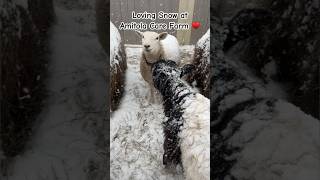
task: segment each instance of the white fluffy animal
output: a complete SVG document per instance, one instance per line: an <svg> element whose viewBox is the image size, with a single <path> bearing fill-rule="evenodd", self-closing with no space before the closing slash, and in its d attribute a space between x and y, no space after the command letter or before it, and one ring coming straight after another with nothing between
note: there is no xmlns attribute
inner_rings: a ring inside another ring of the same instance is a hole
<svg viewBox="0 0 320 180"><path fill-rule="evenodd" d="M184 110L183 117L185 121L182 127L179 135L181 140L180 148L181 150L181 158L184 169L184 173L187 180L210 180L210 103L209 99L198 93L197 93L186 101L183 105Z"/></svg>
<svg viewBox="0 0 320 180"><path fill-rule="evenodd" d="M140 70L141 74L145 81L149 84L150 88L150 97L149 99L151 103L154 103L156 99L159 99L158 93L156 89L154 88L151 71L151 65L161 59L170 60L174 61L178 64L180 64L180 54L179 43L175 37L165 32L159 34L155 32L148 31L144 32L136 31L138 35L142 38L142 45L143 49L140 61Z"/></svg>
<svg viewBox="0 0 320 180"><path fill-rule="evenodd" d="M209 99L198 93L197 93L184 82L181 77L186 70L186 64L181 70L173 61L158 61L153 66L153 77L155 86L159 91L163 97L163 103L165 115L168 119L164 123L164 146L163 164L167 167L171 167L176 165L182 163L186 180L210 180L210 103Z"/></svg>

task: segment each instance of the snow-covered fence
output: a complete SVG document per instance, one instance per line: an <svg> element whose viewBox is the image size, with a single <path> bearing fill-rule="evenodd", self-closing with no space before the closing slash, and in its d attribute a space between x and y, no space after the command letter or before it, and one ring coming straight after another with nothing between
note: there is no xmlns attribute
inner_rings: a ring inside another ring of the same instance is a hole
<svg viewBox="0 0 320 180"><path fill-rule="evenodd" d="M209 99L198 93L196 93L180 78L191 66L186 66L181 70L179 69L174 61L168 61L160 60L153 65L153 78L155 87L158 89L163 98L163 102L165 115L168 119L164 123L164 149L163 162L167 167L174 166L181 162L183 166L186 179L191 180L205 180L210 179L209 173L210 171L210 127L209 110L210 108Z"/></svg>
<svg viewBox="0 0 320 180"><path fill-rule="evenodd" d="M31 133L32 125L36 118L37 114L41 109L42 105L42 100L45 94L44 85L44 80L46 72L47 61L46 57L47 49L47 33L40 34L44 29L38 29L41 23L35 25L33 19L30 14L45 17L49 9L41 9L45 6L37 6L37 2L30 0L28 1L30 5L29 10L26 6L17 5L11 1L4 0L0 5L0 69L1 87L0 91L1 111L1 132L1 147L4 155L8 157L12 157L18 154L22 151L27 140ZM50 27L50 22L47 22L46 30ZM49 3L53 1L45 1ZM41 8L33 8L35 6Z"/></svg>
<svg viewBox="0 0 320 180"><path fill-rule="evenodd" d="M318 120L304 113L297 107L287 102L273 98L264 87L264 85L243 68L243 64L231 60L224 56L223 51L223 43L226 38L226 33L225 28L218 18L213 25L213 31L211 35L213 37L212 50L212 67L211 108L211 167L212 165L211 174L214 179L290 179L319 179L320 142L319 131L320 124Z"/></svg>

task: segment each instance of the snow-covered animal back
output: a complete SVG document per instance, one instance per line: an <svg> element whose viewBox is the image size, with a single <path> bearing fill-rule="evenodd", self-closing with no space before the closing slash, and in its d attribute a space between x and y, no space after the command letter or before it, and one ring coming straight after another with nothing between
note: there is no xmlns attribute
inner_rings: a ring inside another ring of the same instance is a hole
<svg viewBox="0 0 320 180"><path fill-rule="evenodd" d="M160 41L161 45L162 48L164 53L163 58L165 59L169 59L174 61L179 65L181 62L180 56L180 52L179 43L176 37L172 35L168 34L165 39L164 39Z"/></svg>
<svg viewBox="0 0 320 180"><path fill-rule="evenodd" d="M163 148L163 129L162 124L165 119L162 104L151 104L145 96L149 90L148 84L144 82L143 78L140 74L139 61L142 52L142 48L135 46L127 46L126 50L128 66L126 73L125 93L120 106L113 114L110 120L110 164L111 179L136 180L147 180L151 179L160 180L184 180L182 169L179 165L176 171L167 171L162 164Z"/></svg>
<svg viewBox="0 0 320 180"><path fill-rule="evenodd" d="M184 103L183 108L185 108L183 116L185 120L183 127L180 134L181 142L181 149L182 163L184 166L184 172L187 180L210 180L210 100L202 95L200 94L196 94Z"/></svg>
<svg viewBox="0 0 320 180"><path fill-rule="evenodd" d="M126 72L127 67L126 56L124 47L120 34L118 30L112 22L110 20L110 74L110 88L110 110L113 111L116 109L120 102L122 95L124 92L125 70Z"/></svg>
<svg viewBox="0 0 320 180"><path fill-rule="evenodd" d="M186 180L206 180L210 179L210 100L198 93L195 93L193 89L186 84L181 78L184 67L182 69L178 68L175 62L162 60L154 64L153 71L153 75L155 86L160 92L163 97L164 103L163 103L165 115L168 119L164 123L164 148L163 163L168 168L175 167L177 164L182 163Z"/></svg>
<svg viewBox="0 0 320 180"><path fill-rule="evenodd" d="M210 69L209 71L210 65L210 29L208 29L206 33L199 39L195 47L194 54L194 58L192 63L195 67L195 69L190 80L189 78L187 81L191 83L196 82L196 86L200 91L203 95L209 98L210 82Z"/></svg>
<svg viewBox="0 0 320 180"><path fill-rule="evenodd" d="M110 62L111 60L110 64L112 68L115 64L117 64L118 63L116 59L115 58L116 53L119 51L120 47L121 39L119 31L117 29L114 24L110 21L110 34L111 32L110 39Z"/></svg>

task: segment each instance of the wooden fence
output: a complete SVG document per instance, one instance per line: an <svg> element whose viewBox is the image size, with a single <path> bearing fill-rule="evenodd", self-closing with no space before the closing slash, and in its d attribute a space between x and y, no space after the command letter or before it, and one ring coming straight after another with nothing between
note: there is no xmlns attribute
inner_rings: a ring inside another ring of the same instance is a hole
<svg viewBox="0 0 320 180"><path fill-rule="evenodd" d="M145 12L156 13L162 11L168 13L172 13L189 12L189 18L186 20L180 19L170 20L164 19L166 20L157 19L153 22L160 23L164 23L168 24L169 22L182 23L186 23L190 25L190 30L161 30L167 32L177 37L180 44L195 44L200 37L207 31L210 26L210 0L111 0L110 6L111 12L110 20L114 23L116 27L120 26L121 22L127 23L134 22L143 22L149 24L153 20L136 20L131 18L132 12L133 11L141 13ZM123 39L125 44L141 44L140 40L132 30L119 30ZM202 25L197 29L193 29L191 26L192 21L199 21Z"/></svg>

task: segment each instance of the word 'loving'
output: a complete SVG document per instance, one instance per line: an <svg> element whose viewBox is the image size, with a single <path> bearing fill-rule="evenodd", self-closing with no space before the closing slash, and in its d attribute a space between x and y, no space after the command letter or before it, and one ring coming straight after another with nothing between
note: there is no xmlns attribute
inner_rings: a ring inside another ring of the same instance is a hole
<svg viewBox="0 0 320 180"><path fill-rule="evenodd" d="M166 13L162 11L161 11L157 13L151 13L144 11L146 12L140 13L136 13L134 10L132 13L132 19L148 19L153 21L157 19L157 18L160 19L179 19L177 18L183 19L187 19L188 17L188 12L184 12L179 14L180 13Z"/></svg>

